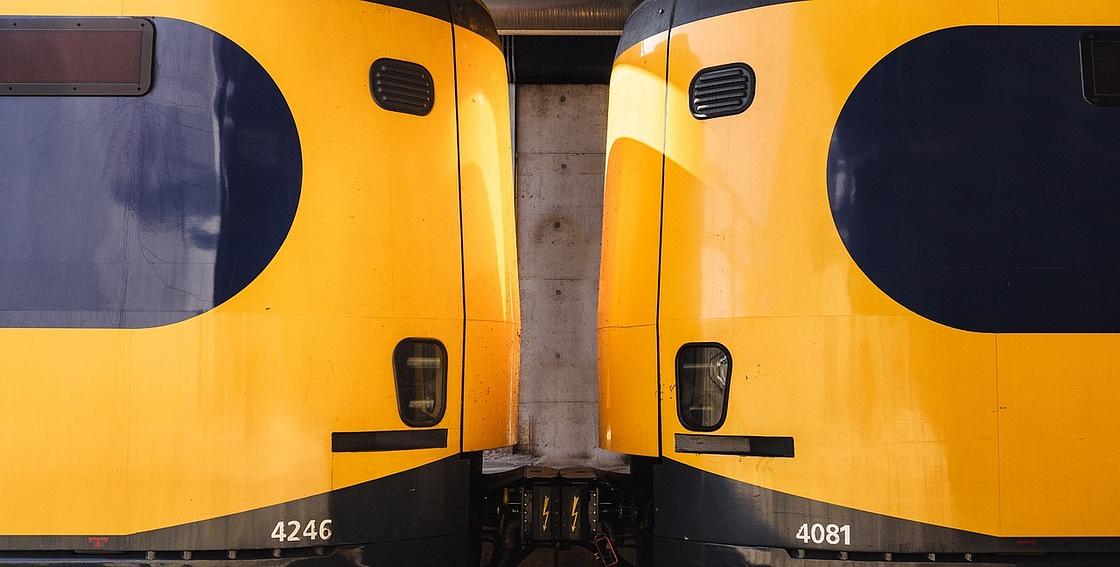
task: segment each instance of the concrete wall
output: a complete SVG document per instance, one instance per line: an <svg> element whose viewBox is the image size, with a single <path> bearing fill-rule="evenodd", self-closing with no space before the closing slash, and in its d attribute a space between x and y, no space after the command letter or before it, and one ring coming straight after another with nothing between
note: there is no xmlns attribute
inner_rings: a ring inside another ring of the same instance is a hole
<svg viewBox="0 0 1120 567"><path fill-rule="evenodd" d="M521 361L520 438L515 452L532 456L535 462L556 466L609 464L613 458L597 449L597 417L596 318L608 88L604 85L520 85L515 93L517 216L523 331Z"/></svg>
<svg viewBox="0 0 1120 567"><path fill-rule="evenodd" d="M522 333L519 443L512 454L503 450L486 455L492 472L532 463L557 467L582 466L615 469L626 466L621 456L598 450L598 402L596 324L608 90L605 85L520 85L516 88L515 127L518 250L522 309ZM577 547L568 550L538 549L523 562L521 567L601 567L591 552Z"/></svg>

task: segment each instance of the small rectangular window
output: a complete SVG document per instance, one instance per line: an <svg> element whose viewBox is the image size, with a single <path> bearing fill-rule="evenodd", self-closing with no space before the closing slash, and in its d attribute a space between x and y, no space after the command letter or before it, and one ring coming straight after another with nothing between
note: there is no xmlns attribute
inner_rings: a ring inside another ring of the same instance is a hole
<svg viewBox="0 0 1120 567"><path fill-rule="evenodd" d="M32 18L0 18L0 96L139 96L147 93L151 86L153 42L153 24L147 19L106 17L74 18L36 17Z"/></svg>
<svg viewBox="0 0 1120 567"><path fill-rule="evenodd" d="M714 431L721 427L726 416L731 372L731 357L726 348L718 344L690 344L682 347L677 355L676 364L678 415L683 425L690 430L699 431Z"/></svg>
<svg viewBox="0 0 1120 567"><path fill-rule="evenodd" d="M399 414L405 424L411 427L430 427L436 425L442 420L446 405L447 365L447 351L439 341L427 339L406 339L397 345L394 351L393 362L397 393Z"/></svg>
<svg viewBox="0 0 1120 567"><path fill-rule="evenodd" d="M1084 77L1085 98L1092 104L1098 106L1120 106L1120 34L1095 32L1086 35L1082 43L1082 69Z"/></svg>

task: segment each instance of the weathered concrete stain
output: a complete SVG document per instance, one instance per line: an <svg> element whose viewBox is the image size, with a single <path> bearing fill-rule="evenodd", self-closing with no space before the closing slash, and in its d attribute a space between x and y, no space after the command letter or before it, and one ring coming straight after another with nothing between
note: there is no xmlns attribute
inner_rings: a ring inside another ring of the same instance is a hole
<svg viewBox="0 0 1120 567"><path fill-rule="evenodd" d="M519 444L514 451L532 456L536 462L555 465L617 463L617 458L597 449L597 357L595 333L602 210L602 191L605 159L607 87L603 85L535 85L517 87L517 154L516 158L517 208L523 325Z"/></svg>

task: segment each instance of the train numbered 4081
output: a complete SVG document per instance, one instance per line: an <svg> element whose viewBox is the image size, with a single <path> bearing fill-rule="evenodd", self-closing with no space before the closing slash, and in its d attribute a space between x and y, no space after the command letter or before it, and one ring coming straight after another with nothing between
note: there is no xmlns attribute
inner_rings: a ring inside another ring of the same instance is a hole
<svg viewBox="0 0 1120 567"><path fill-rule="evenodd" d="M471 0L198 1L194 0L5 0L0 2L0 423L4 460L0 498L0 554L4 561L74 561L76 551L109 560L266 559L272 564L313 563L380 565L464 565L468 560L481 450L514 443L519 324L507 81L496 29L483 6Z"/></svg>
<svg viewBox="0 0 1120 567"><path fill-rule="evenodd" d="M1120 34L1120 4L1109 2L882 0L650 0L637 9L622 38L612 78L600 302L601 446L634 455L652 482L652 555L658 565L779 565L848 560L1031 563L1118 560L1120 485L1113 481L1120 461L1120 300Z"/></svg>

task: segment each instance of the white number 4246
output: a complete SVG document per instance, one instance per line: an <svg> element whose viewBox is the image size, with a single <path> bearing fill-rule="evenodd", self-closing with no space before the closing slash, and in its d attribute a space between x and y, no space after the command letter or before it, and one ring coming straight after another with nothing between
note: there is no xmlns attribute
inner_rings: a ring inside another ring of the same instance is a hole
<svg viewBox="0 0 1120 567"><path fill-rule="evenodd" d="M824 524L810 524L806 523L801 525L795 537L806 544L810 542L817 544L842 545L851 546L851 525Z"/></svg>
<svg viewBox="0 0 1120 567"><path fill-rule="evenodd" d="M313 519L308 521L306 525L299 521L294 520L290 521L281 521L276 524L271 534L271 539L276 539L281 542L296 542L301 541L301 536L312 541L319 540L330 540L332 533L332 519L326 519L319 521L317 526L317 521Z"/></svg>

